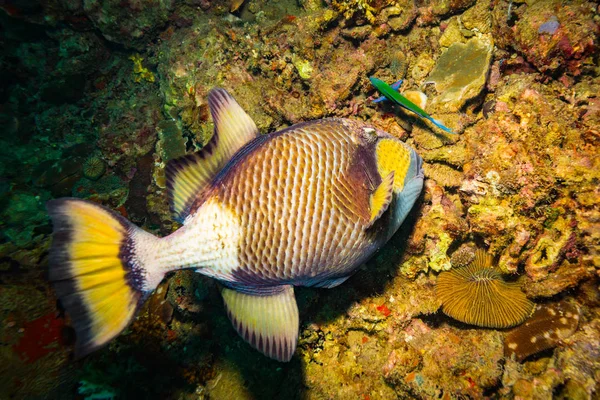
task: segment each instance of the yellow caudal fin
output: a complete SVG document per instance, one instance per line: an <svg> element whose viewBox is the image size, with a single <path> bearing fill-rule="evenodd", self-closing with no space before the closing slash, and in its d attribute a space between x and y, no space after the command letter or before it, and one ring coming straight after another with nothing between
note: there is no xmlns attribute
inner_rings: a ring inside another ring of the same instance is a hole
<svg viewBox="0 0 600 400"><path fill-rule="evenodd" d="M47 207L54 226L53 240L49 262L49 276L60 300L71 318L76 334L76 356L81 357L102 346L123 331L131 321L146 295L150 293L162 278L160 272L149 271L146 259L149 254L138 254L139 244L144 242L143 248L151 248L153 240L158 242L158 238L134 226L122 217L99 205L83 200L66 198L49 201Z"/></svg>

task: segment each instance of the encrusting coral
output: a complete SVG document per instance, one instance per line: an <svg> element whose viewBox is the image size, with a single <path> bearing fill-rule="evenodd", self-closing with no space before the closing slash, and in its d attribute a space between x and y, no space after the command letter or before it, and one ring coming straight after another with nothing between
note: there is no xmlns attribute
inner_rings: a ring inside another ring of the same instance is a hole
<svg viewBox="0 0 600 400"><path fill-rule="evenodd" d="M530 319L522 325L510 331L505 338L505 352L508 357L515 356L517 361L522 361L529 356L557 346L562 341L566 339L576 331L579 324L580 316L579 306L563 301L556 303L538 305Z"/></svg>

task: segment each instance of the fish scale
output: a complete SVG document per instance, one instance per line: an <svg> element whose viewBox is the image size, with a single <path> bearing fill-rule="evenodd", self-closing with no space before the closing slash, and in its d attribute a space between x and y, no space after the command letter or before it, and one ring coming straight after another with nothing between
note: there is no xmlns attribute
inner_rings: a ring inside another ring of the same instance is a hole
<svg viewBox="0 0 600 400"><path fill-rule="evenodd" d="M422 161L415 151L397 139L360 121L333 118L299 124L270 135L260 135L254 121L224 89L210 91L208 103L215 126L213 138L201 151L170 162L167 167L167 193L174 217L184 225L167 237L159 238L135 226L120 216L96 204L78 199L60 199L47 203L55 233L50 258L49 276L73 321L77 337L76 353L84 355L105 344L126 328L143 302L170 271L188 268L218 280L227 314L237 332L252 346L268 356L280 361L289 361L295 350L298 336L299 318L293 286L335 287L343 282L397 230L419 195L423 184Z"/></svg>
<svg viewBox="0 0 600 400"><path fill-rule="evenodd" d="M370 246L362 237L351 237L351 233L359 222L340 214L334 206L331 194L334 171L343 171L349 168L349 159L354 146L347 128L337 122L329 121L325 123L316 123L274 138L256 151L245 160L244 167L232 169L231 173L222 180L211 195L219 199L240 218L240 224L244 229L240 246L240 269L245 277L254 277L258 282L266 283L276 280L303 280L313 278L324 273L343 272L344 266L340 264L340 258L331 250L339 246L338 237L350 237L345 245L356 251L361 247ZM260 185L255 184L255 176L261 176Z"/></svg>

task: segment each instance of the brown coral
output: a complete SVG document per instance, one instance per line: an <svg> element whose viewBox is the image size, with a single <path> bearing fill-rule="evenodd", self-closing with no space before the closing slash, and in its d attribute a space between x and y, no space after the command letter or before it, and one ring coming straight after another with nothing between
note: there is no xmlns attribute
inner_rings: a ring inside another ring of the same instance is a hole
<svg viewBox="0 0 600 400"><path fill-rule="evenodd" d="M539 305L529 321L521 326L510 331L505 340L505 353L508 357L515 355L517 361L521 361L531 355L550 348L556 347L560 341L565 339L573 334L577 329L580 317L579 308L575 305L563 301L555 304Z"/></svg>
<svg viewBox="0 0 600 400"><path fill-rule="evenodd" d="M462 322L478 326L494 328L505 328L515 326L524 322L531 313L534 305L521 290L519 284L504 281L498 270L492 267L492 256L482 250L478 250L472 263L466 267L442 273L438 278L436 289L437 295L441 299L443 312L447 315Z"/></svg>

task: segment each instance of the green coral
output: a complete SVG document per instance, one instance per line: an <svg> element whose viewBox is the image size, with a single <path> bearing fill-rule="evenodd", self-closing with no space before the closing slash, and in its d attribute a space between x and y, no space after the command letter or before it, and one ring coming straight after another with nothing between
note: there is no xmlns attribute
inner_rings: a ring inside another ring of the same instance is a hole
<svg viewBox="0 0 600 400"><path fill-rule="evenodd" d="M307 80L311 78L313 72L313 68L310 62L294 54L292 57L292 62L297 71L299 75L303 80Z"/></svg>
<svg viewBox="0 0 600 400"><path fill-rule="evenodd" d="M133 63L133 68L134 78L135 82L139 83L143 81L151 82L155 82L155 76L148 68L143 66L142 61L143 63L143 58L138 54L132 54L129 58Z"/></svg>
<svg viewBox="0 0 600 400"><path fill-rule="evenodd" d="M394 3L394 1L386 0L388 1L362 0L334 0L331 4L334 9L342 14L347 19L351 19L357 15L364 16L371 24L375 23L376 14L378 10L386 6Z"/></svg>
<svg viewBox="0 0 600 400"><path fill-rule="evenodd" d="M182 136L181 130L176 122L171 120L160 121L157 127L158 135L159 139L157 143L157 151L160 155L162 160L164 162L184 156L186 153L186 147L187 139Z"/></svg>

